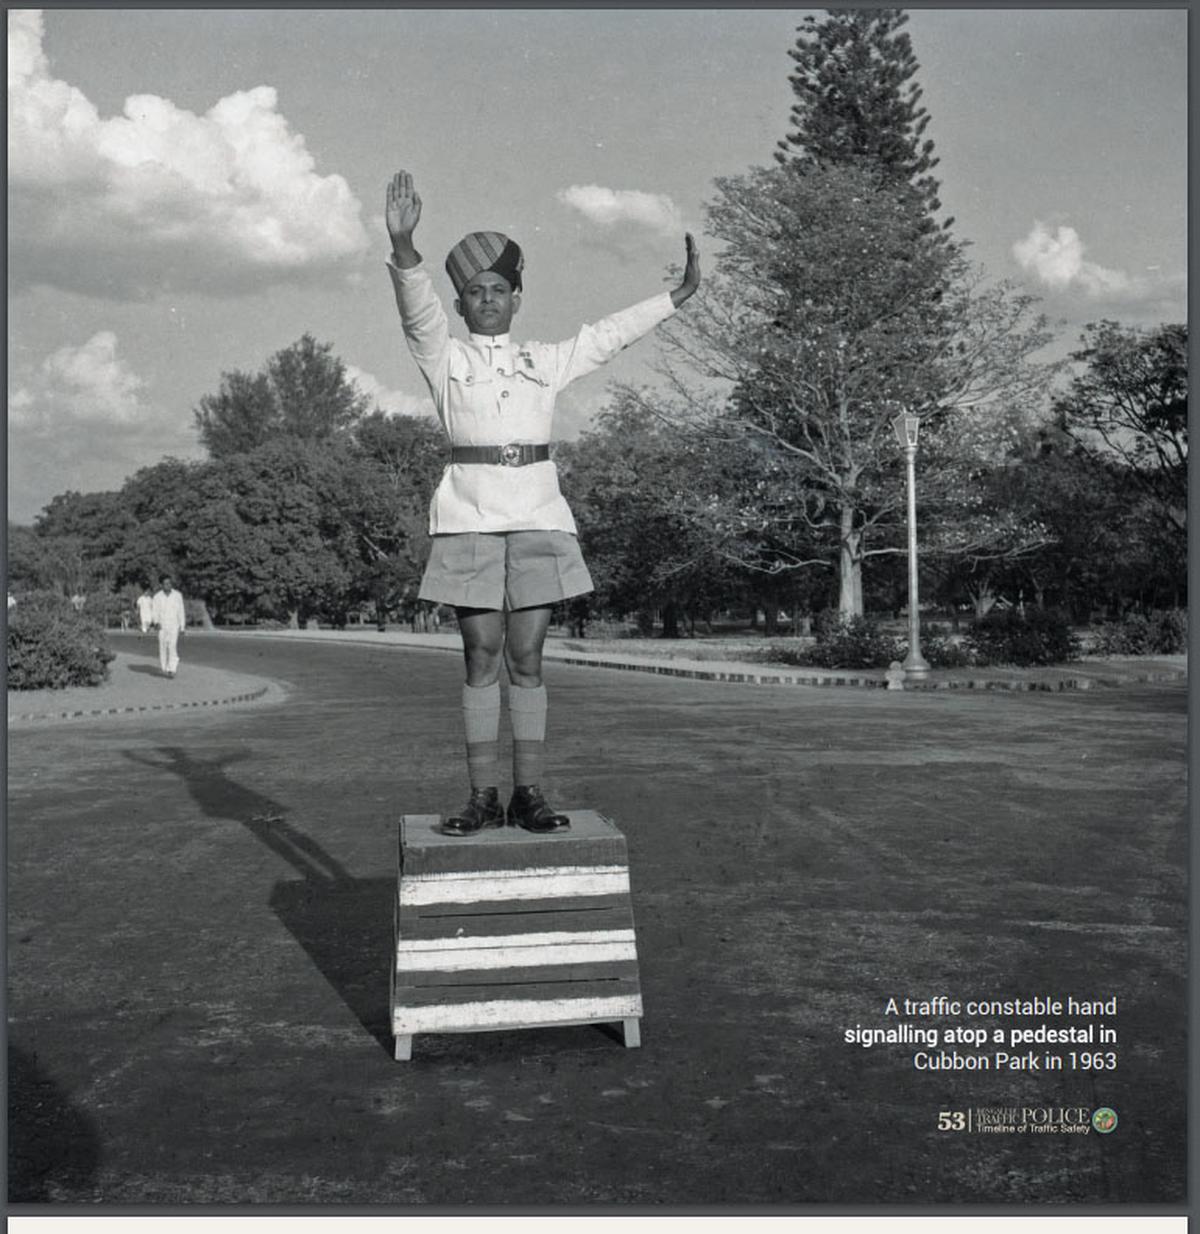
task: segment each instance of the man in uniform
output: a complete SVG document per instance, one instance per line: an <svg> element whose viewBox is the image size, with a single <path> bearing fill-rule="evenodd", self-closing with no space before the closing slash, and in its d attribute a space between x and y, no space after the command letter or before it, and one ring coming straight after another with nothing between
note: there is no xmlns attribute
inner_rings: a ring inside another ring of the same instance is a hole
<svg viewBox="0 0 1200 1234"><path fill-rule="evenodd" d="M499 232L472 232L451 250L445 266L456 293L454 307L470 332L465 342L450 337L447 317L412 239L422 208L410 174L395 174L387 190L386 219L393 250L388 265L408 346L428 385L453 449L430 509L431 554L420 588L420 598L454 606L463 641L467 675L462 694L471 794L466 807L443 824L449 834L466 835L507 822L538 833L569 828L569 818L548 806L542 791L547 703L542 677L542 651L554 604L592 591L592 581L578 548L575 520L561 492L548 449L556 394L568 383L592 371L669 317L700 285L699 257L691 234L686 236L686 267L681 284L582 329L560 344L515 343L508 332L522 300L524 256L518 244ZM498 795L499 676L502 662L510 674L508 698L514 750L514 790L506 812Z"/></svg>

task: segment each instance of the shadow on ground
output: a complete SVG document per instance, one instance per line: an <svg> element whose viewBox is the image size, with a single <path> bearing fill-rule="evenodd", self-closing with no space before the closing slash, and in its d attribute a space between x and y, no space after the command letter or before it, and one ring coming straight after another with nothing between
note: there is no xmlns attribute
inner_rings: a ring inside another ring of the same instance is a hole
<svg viewBox="0 0 1200 1234"><path fill-rule="evenodd" d="M87 1194L92 1185L100 1155L100 1142L94 1120L68 1100L57 1084L42 1069L36 1051L9 1043L8 1054L9 1149L8 1164L8 1198L10 1203L44 1203Z"/></svg>
<svg viewBox="0 0 1200 1234"><path fill-rule="evenodd" d="M386 993L389 987L389 957L379 941L391 935L395 879L354 877L316 841L286 820L287 807L274 799L244 787L228 774L228 768L250 757L247 751L235 751L202 760L180 746L159 747L150 755L124 751L129 760L178 775L205 816L239 822L258 841L293 867L301 878L277 882L270 891L269 905L359 1021L390 1055L393 1047Z"/></svg>

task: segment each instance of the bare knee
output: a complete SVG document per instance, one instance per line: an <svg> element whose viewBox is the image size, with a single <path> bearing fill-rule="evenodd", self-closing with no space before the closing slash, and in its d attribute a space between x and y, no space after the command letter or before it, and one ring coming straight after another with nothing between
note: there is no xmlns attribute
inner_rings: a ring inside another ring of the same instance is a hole
<svg viewBox="0 0 1200 1234"><path fill-rule="evenodd" d="M515 646L510 642L505 649L505 657L510 679L517 687L534 688L542 685L542 651L540 646Z"/></svg>
<svg viewBox="0 0 1200 1234"><path fill-rule="evenodd" d="M508 617L505 650L505 657L511 681L519 687L536 688L542 684L542 652L552 610L545 605L511 612Z"/></svg>
<svg viewBox="0 0 1200 1234"><path fill-rule="evenodd" d="M460 618L460 630L462 635L467 684L474 687L488 686L498 681L503 658L504 632L500 614L472 614L468 617L464 612Z"/></svg>
<svg viewBox="0 0 1200 1234"><path fill-rule="evenodd" d="M467 684L476 687L488 686L498 681L503 656L500 648L474 646L476 647L464 648Z"/></svg>

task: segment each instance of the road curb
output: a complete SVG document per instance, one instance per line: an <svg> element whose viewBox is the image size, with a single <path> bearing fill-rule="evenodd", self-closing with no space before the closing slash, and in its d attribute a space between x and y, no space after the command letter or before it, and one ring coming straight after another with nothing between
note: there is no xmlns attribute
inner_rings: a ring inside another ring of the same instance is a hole
<svg viewBox="0 0 1200 1234"><path fill-rule="evenodd" d="M14 722L35 722L41 720L53 720L100 717L114 715L170 711L180 711L186 709L230 705L238 703L256 701L266 695L273 687L268 684L260 688L243 694L214 699L183 701L176 703L150 704L94 709L77 709L54 712L10 713L7 718L10 724Z"/></svg>
<svg viewBox="0 0 1200 1234"><path fill-rule="evenodd" d="M694 662L640 661L599 653L565 652L548 646L543 655L546 662L714 682L771 686L806 686L836 688L884 689L888 686L881 669L879 677L833 672L807 673L751 666L707 668ZM1126 677L1072 677L1058 681L965 679L905 683L901 690L926 692L944 690L1057 693L1101 688L1114 689L1141 684L1184 683L1189 679L1186 670L1148 671ZM461 656L461 645L445 640L424 642L425 636L393 635L377 642L366 633L340 636L332 632L232 631L234 637L268 638L275 636L291 641L330 642L385 649L450 652Z"/></svg>

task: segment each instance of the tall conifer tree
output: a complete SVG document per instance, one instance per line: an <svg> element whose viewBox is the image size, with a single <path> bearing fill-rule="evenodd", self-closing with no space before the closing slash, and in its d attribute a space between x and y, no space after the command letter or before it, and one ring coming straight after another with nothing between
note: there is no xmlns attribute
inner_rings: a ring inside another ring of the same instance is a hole
<svg viewBox="0 0 1200 1234"><path fill-rule="evenodd" d="M1003 417L1007 408L1035 404L1049 374L1027 359L1049 339L1028 298L981 288L947 222L940 225L936 165L904 14L900 9L832 10L823 18L806 18L793 49L791 130L776 150L776 166L716 181L720 196L708 206L708 231L725 244L696 307L680 325L661 328L676 356L730 387L707 427L755 442L763 454L763 475L741 510L716 501L718 526L739 531L741 559L769 572L806 568L823 549L837 579L837 607L845 618L863 613L863 564L868 558L903 553L904 485L891 419L904 406L923 418L923 501L955 510L960 476L973 454L965 446L970 429Z"/></svg>
<svg viewBox="0 0 1200 1234"><path fill-rule="evenodd" d="M868 161L921 192L931 213L939 208L937 180L930 174L938 164L932 140L922 138L930 117L920 103L922 92L914 77L919 67L908 34L902 30L909 18L901 9L831 10L823 21L809 15L799 29L796 45L788 53L796 66L789 78L796 96L790 115L793 128L778 145L777 161L822 166Z"/></svg>

